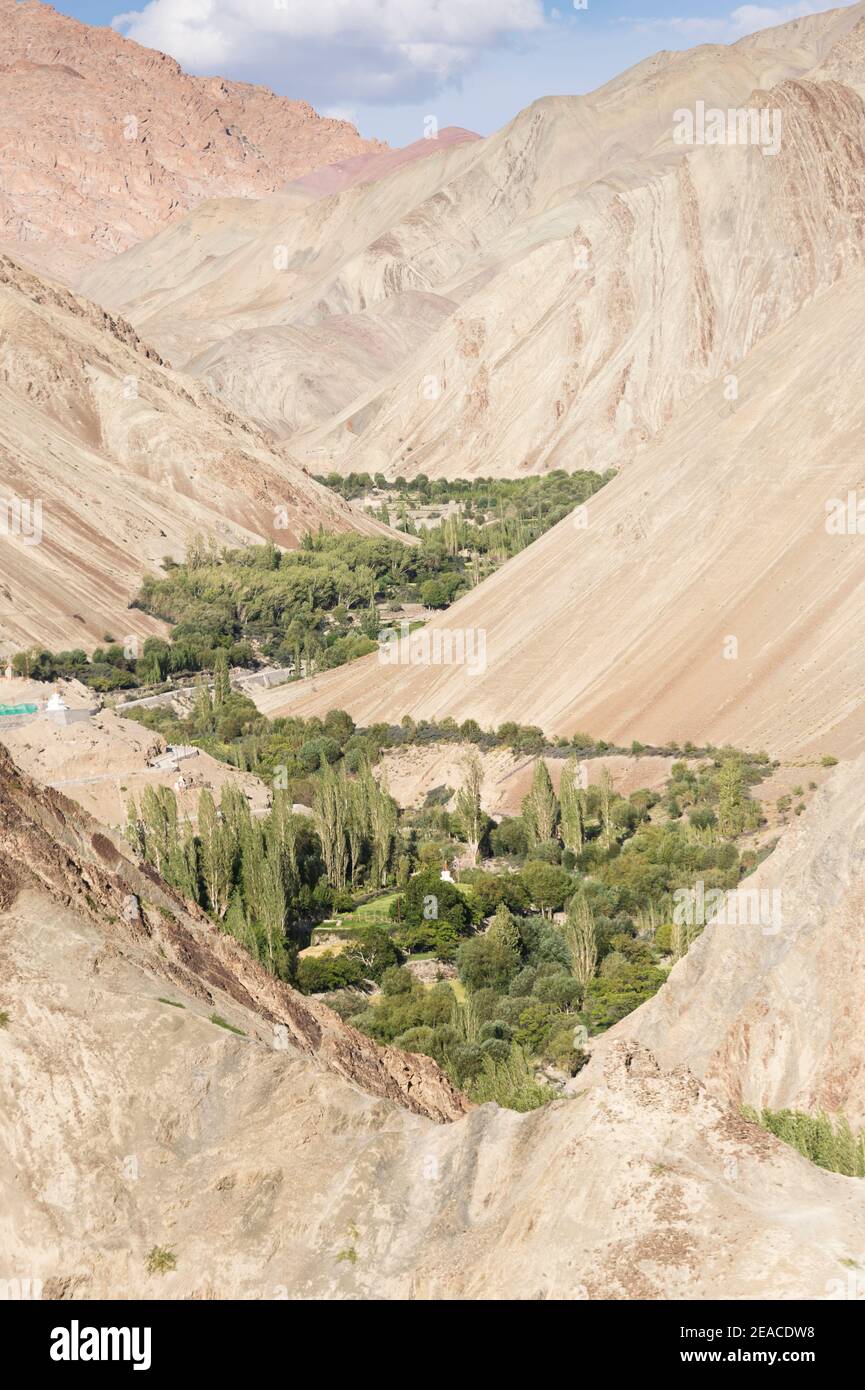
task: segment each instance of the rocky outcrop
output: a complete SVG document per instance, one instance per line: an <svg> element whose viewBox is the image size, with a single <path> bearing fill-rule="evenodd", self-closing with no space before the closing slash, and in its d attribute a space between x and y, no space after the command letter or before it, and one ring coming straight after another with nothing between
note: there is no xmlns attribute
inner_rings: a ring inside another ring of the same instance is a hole
<svg viewBox="0 0 865 1390"><path fill-rule="evenodd" d="M186 75L173 59L124 39L113 30L82 24L35 0L2 0L0 7L0 156L4 173L0 195L0 246L55 278L65 278L148 237L206 197L260 197L321 166L385 149L379 141L364 140L349 122L319 117L307 103L287 100L260 86Z"/></svg>

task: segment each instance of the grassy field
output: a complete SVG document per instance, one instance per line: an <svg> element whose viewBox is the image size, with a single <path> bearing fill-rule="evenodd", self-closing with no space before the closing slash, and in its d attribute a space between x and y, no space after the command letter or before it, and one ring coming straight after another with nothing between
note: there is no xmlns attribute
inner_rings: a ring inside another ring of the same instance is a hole
<svg viewBox="0 0 865 1390"><path fill-rule="evenodd" d="M388 892L368 902L362 903L351 912L338 914L338 919L344 927L366 927L380 924L388 926L393 925L388 915L391 904L395 901L399 894L395 892Z"/></svg>
<svg viewBox="0 0 865 1390"><path fill-rule="evenodd" d="M350 912L340 913L313 929L311 936L311 945L316 946L320 943L320 935L337 930L349 933L353 931L376 926L389 930L394 926L388 915L391 904L399 894L390 892L358 906Z"/></svg>

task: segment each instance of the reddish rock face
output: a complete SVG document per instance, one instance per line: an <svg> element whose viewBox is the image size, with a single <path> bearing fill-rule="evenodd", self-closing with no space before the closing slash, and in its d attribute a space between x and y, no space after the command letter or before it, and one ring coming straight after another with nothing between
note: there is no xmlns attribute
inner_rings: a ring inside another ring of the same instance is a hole
<svg viewBox="0 0 865 1390"><path fill-rule="evenodd" d="M62 280L150 235L206 197L261 197L322 166L387 149L378 141L364 140L349 122L319 117L306 102L286 100L263 87L186 75L173 59L124 39L111 30L86 26L42 4L0 0L0 168L0 243L16 257Z"/></svg>

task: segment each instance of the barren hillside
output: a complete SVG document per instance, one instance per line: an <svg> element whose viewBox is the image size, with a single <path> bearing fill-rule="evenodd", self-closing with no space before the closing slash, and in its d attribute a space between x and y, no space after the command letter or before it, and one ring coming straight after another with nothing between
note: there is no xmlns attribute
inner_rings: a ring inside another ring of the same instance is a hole
<svg viewBox="0 0 865 1390"><path fill-rule="evenodd" d="M398 168L374 185L357 184L308 204L286 195L261 202L254 217L228 203L203 208L158 237L84 277L86 293L123 314L176 366L201 376L224 398L281 435L316 472L362 470L396 476L502 475L627 464L706 384L735 370L750 349L820 292L862 265L865 198L865 106L853 80L865 10L860 6L801 19L735 43L657 55L588 96L544 97L487 140L454 145ZM780 143L768 156L758 145L691 146L674 141L675 112L700 100L708 107L752 106L776 112Z"/></svg>
<svg viewBox="0 0 865 1390"><path fill-rule="evenodd" d="M111 29L84 25L35 0L0 0L0 245L16 257L57 278L64 278L149 236L208 196L259 197L321 166L383 149L379 142L364 140L350 123L319 117L307 103L280 98L266 88L221 79L190 77L171 58L124 39Z"/></svg>
<svg viewBox="0 0 865 1390"><path fill-rule="evenodd" d="M166 554L180 560L195 533L232 545L270 538L292 547L306 531L356 529L369 533L382 529L314 482L283 450L272 447L259 430L224 407L199 384L165 369L127 324L4 258L0 258L0 499L4 524L0 547L0 650L10 651L32 643L64 647L100 643L107 632L118 638L161 630L153 620L127 607L146 571L157 569Z"/></svg>
<svg viewBox="0 0 865 1390"><path fill-rule="evenodd" d="M260 708L271 714L347 708L359 722L404 716L476 718L485 728L516 717L556 734L580 730L617 742L726 741L787 756L798 753L849 755L865 748L865 656L850 635L857 630L865 573L865 554L855 520L838 535L827 529L829 502L843 503L864 484L860 440L865 418L860 382L865 366L865 277L860 275L824 294L750 353L738 373L738 401L726 401L721 382L706 388L678 421L591 501L429 624L430 643L437 632L484 634L486 665L432 664L417 645L403 650L401 664L382 665L376 655L341 670L256 696Z"/></svg>
<svg viewBox="0 0 865 1390"><path fill-rule="evenodd" d="M524 1116L489 1105L470 1111L429 1060L377 1048L314 1003L275 983L231 941L121 852L71 803L34 787L0 753L0 980L3 1130L0 1136L0 1198L8 1214L0 1238L4 1268L44 1280L44 1297L191 1297L562 1298L825 1297L864 1247L865 1227L857 1181L821 1171L709 1094L684 1068L664 1073L646 1049L625 1041L609 1045L591 1087ZM177 1267L167 1274L146 1273L147 1253L156 1247L172 1250Z"/></svg>

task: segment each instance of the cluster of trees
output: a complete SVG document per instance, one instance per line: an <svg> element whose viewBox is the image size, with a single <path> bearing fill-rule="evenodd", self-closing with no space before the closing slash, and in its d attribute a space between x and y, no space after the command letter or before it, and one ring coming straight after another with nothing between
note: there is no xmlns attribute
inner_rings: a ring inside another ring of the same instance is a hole
<svg viewBox="0 0 865 1390"><path fill-rule="evenodd" d="M221 705L208 708L204 695L197 698L189 717L179 717L168 707L130 711L128 716L163 734L170 742L195 743L220 759L269 781L279 774L298 783L297 801L308 799L301 784L325 761L337 765L343 758L349 771L355 771L365 762L375 763L383 750L436 743L462 743L482 751L504 746L524 755L562 756L575 751L583 758L630 751L578 732L568 739L549 740L540 728L510 721L493 730L483 730L475 720L414 720L407 715L399 724L378 723L359 730L345 711L331 710L326 717L266 719L248 698L229 688ZM485 843L496 853L526 852L523 819L490 829ZM670 754L681 750L671 747L652 751ZM215 670L222 660L218 652L214 658ZM709 748L705 755L721 756ZM594 805L591 792L588 807Z"/></svg>
<svg viewBox="0 0 865 1390"><path fill-rule="evenodd" d="M136 662L126 656L124 648L109 638L107 648L96 648L90 657L81 649L63 650L55 653L41 647L31 647L14 654L11 663L14 674L25 679L52 682L60 678L77 679L99 691L106 692L134 685L136 681Z"/></svg>
<svg viewBox="0 0 865 1390"><path fill-rule="evenodd" d="M368 888L382 889L398 871L408 881L412 861L405 855L398 860L398 808L385 787L378 784L367 766L353 779L326 766L314 784L312 817L294 813L289 792L276 790L269 814L256 819L243 792L234 784L224 786L218 806L207 788L199 793L196 823L179 817L176 794L167 787L146 787L139 806L133 797L128 800L126 838L152 864L163 878L205 909L275 975L286 980L295 978L296 945L302 930L335 908L352 906L350 889L364 882ZM359 982L357 969L349 979L340 966L324 988ZM389 964L398 958L396 948L388 940ZM369 963L357 956L359 967Z"/></svg>
<svg viewBox="0 0 865 1390"><path fill-rule="evenodd" d="M379 982L386 971L399 964L404 958L388 932L372 924L355 933L351 941L339 955L327 950L322 955L302 957L298 962L295 983L303 993L319 993L361 985L368 981Z"/></svg>
<svg viewBox="0 0 865 1390"><path fill-rule="evenodd" d="M380 626L378 604L383 601L419 602L440 610L592 495L612 474L557 472L519 480L428 481L422 474L409 485L402 480L392 485L376 474L375 486L399 492L401 529L419 535L420 545L409 547L395 540L319 532L305 536L298 551L282 551L272 544L230 550L199 539L192 540L184 563L163 559L164 575L147 577L132 605L173 625L170 642L151 637L132 655L109 635L89 657L81 648L56 653L36 647L14 654L15 674L48 681L74 676L102 692L162 683L172 677L212 671L216 653L226 651L230 665L250 667L262 659L293 667L297 677L344 664L374 649ZM409 502L459 499L461 508L439 527L415 531L407 512ZM351 474L346 480L330 474L325 482L346 497L357 497L374 484L367 474Z"/></svg>
<svg viewBox="0 0 865 1390"><path fill-rule="evenodd" d="M174 640L169 642L157 637L148 637L140 647L133 640L123 646L109 638L107 647L96 647L89 657L81 648L55 653L39 648L26 649L13 655L12 664L15 674L26 678L45 681L75 678L95 690L103 692L157 685L173 677L191 675L202 671L227 673L230 666L251 666L256 662L252 645L245 641L208 645L206 641Z"/></svg>
<svg viewBox="0 0 865 1390"><path fill-rule="evenodd" d="M570 868L577 862L591 839L596 847L608 852L634 833L661 799L658 793L642 789L627 799L614 791L610 772L604 767L597 785L582 787L582 762L573 754L564 765L557 798L546 763L540 758L534 766L532 789L522 804L522 819L527 847L532 851L560 843L564 849L563 861ZM730 841L761 824L760 805L751 797L750 786L765 776L769 766L764 754L754 758L733 750L720 750L708 764L696 767L682 761L674 762L661 809L675 822L688 810L688 824L694 832L704 832L703 841L710 845L720 836Z"/></svg>
<svg viewBox="0 0 865 1390"><path fill-rule="evenodd" d="M493 511L499 502L525 501L557 493L560 500L572 496L581 501L580 491L587 485L595 487L594 480L611 476L587 472L570 473L563 470L554 470L544 475L531 475L513 479L487 477L430 479L426 474L420 473L408 480L401 475L390 481L384 474L353 471L345 475L334 472L316 477L318 481L347 500L355 500L372 492L388 492L425 505L455 501L478 507L485 513Z"/></svg>
<svg viewBox="0 0 865 1390"><path fill-rule="evenodd" d="M657 990L666 975L651 960L651 948L622 933L610 935L599 927L585 894L579 889L570 899L564 921L557 925L530 912L516 916L502 900L484 932L464 937L456 952L456 963L465 994L461 1002L446 981L425 990L406 968L389 968L382 976L383 997L373 1004L353 995L342 998L337 1007L351 1023L377 1040L432 1056L476 1099L493 1098L519 1109L547 1101L554 1092L533 1079L537 1062L547 1062L573 1075L585 1061L584 1043L590 1034L608 1027ZM629 962L639 966L636 974L626 972Z"/></svg>
<svg viewBox="0 0 865 1390"><path fill-rule="evenodd" d="M183 565L164 560L165 575L146 578L134 605L174 625L171 642L190 643L199 651L247 640L261 656L284 666L293 665L297 676L340 665L372 649L380 627L378 605L384 601L429 601L432 606L444 606L472 581L462 558L449 552L440 538L432 537L412 548L396 540L349 535L322 533L306 536L299 551L282 551L272 544L229 550L193 544Z"/></svg>
<svg viewBox="0 0 865 1390"><path fill-rule="evenodd" d="M165 787L147 787L138 805L133 797L128 801L126 837L135 850L151 862L162 877L202 907L272 973L281 979L293 979L296 947L291 938L292 929L310 917L329 912L333 899L322 880L321 848L308 818L293 813L287 795L277 792L269 815L255 819L243 792L230 782L223 789L217 806L209 789L199 792L195 827L188 818L180 819L174 791Z"/></svg>
<svg viewBox="0 0 865 1390"><path fill-rule="evenodd" d="M831 1171L851 1177L865 1177L865 1132L854 1133L846 1116L831 1117L822 1112L816 1116L785 1109L776 1112L765 1108L760 1112L745 1106L743 1112L747 1118L759 1124L796 1149L815 1164Z"/></svg>
<svg viewBox="0 0 865 1390"><path fill-rule="evenodd" d="M423 473L408 481L402 476L391 482L380 473L351 472L344 477L335 473L320 476L318 480L350 501L371 494L382 499L378 505L366 508L383 522L420 539L422 552L435 556L442 573L421 585L421 600L430 607L445 607L466 582L476 584L505 560L512 557L585 502L615 475L612 469L602 474L589 471L554 470L550 474L512 479L430 479ZM445 515L429 511L421 524L416 525L410 513L439 503L448 508Z"/></svg>
<svg viewBox="0 0 865 1390"><path fill-rule="evenodd" d="M728 750L699 766L676 762L665 791L618 794L603 772L596 786L586 787L574 752L563 765L557 796L545 761L538 760L520 815L495 827L482 806L483 769L476 746L467 745L453 811L447 787L419 813L402 817L384 782L372 776L367 738L342 711L332 711L324 721L281 720L282 755L306 767L311 816L291 812L296 785L276 789L271 813L256 820L240 790L228 785L217 807L209 792L201 792L196 825L180 821L173 792L148 788L139 807L130 802L127 836L167 880L195 900L272 972L308 992L331 992L341 1013L373 1037L434 1056L469 1093L526 1108L550 1098L547 1085L534 1077L539 1061L573 1074L584 1060L581 1040L618 1022L658 989L672 960L687 949L670 920L672 893L701 877L707 887L733 888L757 856L740 855L735 839L754 819L750 787L765 765ZM311 922L352 907L354 891L376 892L395 886L381 919L355 929L344 950L296 958ZM197 731L217 727L237 697L222 668L211 692L202 687L192 715ZM420 954L455 963L463 989L460 999L446 982L425 990L402 963ZM469 862L492 849L500 858L462 871L458 885L440 877L456 846ZM374 1005L366 997L367 981L381 982L383 994Z"/></svg>
<svg viewBox="0 0 865 1390"><path fill-rule="evenodd" d="M671 963L688 948L670 918L674 891L701 878L708 887L732 888L757 858L720 832L727 823L737 833L754 818L748 787L766 766L729 751L694 771L685 763L675 764L665 792L641 790L622 797L603 773L596 786L583 787L576 758L565 763L557 797L547 767L539 761L520 816L493 829L482 808L480 767L475 753L468 754L452 812L442 804L453 796L447 787L407 827L412 861L424 864L390 906L391 939L405 956L419 952L455 962L467 997L461 1005L446 982L427 992L405 971L393 971L384 1000L372 1007L356 995L340 1003L353 1023L380 1039L434 1056L473 1096L508 1095L514 1104L540 1103L549 1096L533 1077L538 1061L573 1072L583 1060L579 1039L606 1030L658 990ZM440 879L440 869L456 843L467 848L469 859L498 841L504 863L462 871L458 886ZM710 805L719 808L711 825L695 814ZM680 798L693 814L671 809ZM418 833L438 838L411 840Z"/></svg>
<svg viewBox="0 0 865 1390"><path fill-rule="evenodd" d="M357 776L349 778L343 765L338 772L326 761L314 785L313 802L315 819L327 880L336 891L357 885L364 876L371 887L383 888L389 881L397 847L399 811L384 782L377 782L368 765L363 766ZM399 867L404 880L408 878L411 863L405 858Z"/></svg>

